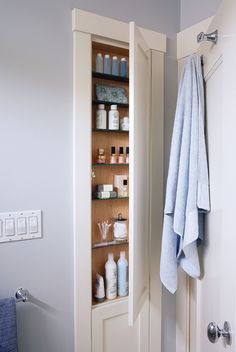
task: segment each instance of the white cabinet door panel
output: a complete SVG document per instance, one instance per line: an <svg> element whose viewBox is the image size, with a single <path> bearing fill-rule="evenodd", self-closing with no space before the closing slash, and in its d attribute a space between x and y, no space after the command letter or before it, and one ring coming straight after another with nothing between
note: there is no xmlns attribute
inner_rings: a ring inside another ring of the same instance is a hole
<svg viewBox="0 0 236 352"><path fill-rule="evenodd" d="M149 142L150 110L150 51L138 29L134 23L130 23L130 115L130 181L129 242L129 279L130 283L129 296L129 324L133 325L143 305L148 298L149 286L149 186L149 157L150 153Z"/></svg>

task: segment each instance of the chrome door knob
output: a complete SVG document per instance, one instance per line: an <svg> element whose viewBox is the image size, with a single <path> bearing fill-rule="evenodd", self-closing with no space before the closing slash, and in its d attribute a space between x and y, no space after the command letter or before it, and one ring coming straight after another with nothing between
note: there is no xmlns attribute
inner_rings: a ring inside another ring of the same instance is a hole
<svg viewBox="0 0 236 352"><path fill-rule="evenodd" d="M212 322L208 325L207 332L208 338L211 343L216 343L219 339L221 335L220 330L217 324L213 322Z"/></svg>
<svg viewBox="0 0 236 352"><path fill-rule="evenodd" d="M222 337L226 345L230 345L231 343L231 337L230 326L228 322L226 321L225 320L223 329L220 329L216 323L212 322L208 325L207 329L207 333L209 341L212 343L216 343L219 339L221 337Z"/></svg>

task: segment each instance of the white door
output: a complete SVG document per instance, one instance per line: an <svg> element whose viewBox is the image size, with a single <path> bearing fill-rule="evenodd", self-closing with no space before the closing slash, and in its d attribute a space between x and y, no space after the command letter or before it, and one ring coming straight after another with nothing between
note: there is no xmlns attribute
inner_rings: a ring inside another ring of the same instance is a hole
<svg viewBox="0 0 236 352"><path fill-rule="evenodd" d="M129 244L129 324L133 325L139 314L145 302L148 298L149 288L149 258L148 254L149 250L149 153L149 135L150 113L150 51L138 29L134 23L130 23L130 30L130 108L130 185Z"/></svg>
<svg viewBox="0 0 236 352"><path fill-rule="evenodd" d="M224 338L220 337L217 343L212 343L208 340L207 327L209 323L214 322L222 329L225 321L230 323L233 333L236 327L236 277L235 273L236 263L236 230L235 226L236 210L236 87L236 0L224 0L211 24L208 33L218 29L219 38L217 45L206 43L201 45L199 52L204 58L204 73L206 84L206 129L209 158L210 191L211 197L211 211L206 220L206 235L205 244L201 253L203 273L200 280L192 282L192 306L194 315L191 316L191 334L190 338L191 352L209 352L236 351L236 343L234 335L231 346L227 346Z"/></svg>

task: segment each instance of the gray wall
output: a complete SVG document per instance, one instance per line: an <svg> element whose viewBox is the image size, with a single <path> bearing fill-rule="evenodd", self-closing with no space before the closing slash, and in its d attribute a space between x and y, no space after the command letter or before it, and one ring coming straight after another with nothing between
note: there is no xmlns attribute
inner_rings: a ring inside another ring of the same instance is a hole
<svg viewBox="0 0 236 352"><path fill-rule="evenodd" d="M181 7L180 26L180 30L182 30L199 22L215 14L218 6L220 4L221 0L197 0L199 1L193 0L181 0Z"/></svg>
<svg viewBox="0 0 236 352"><path fill-rule="evenodd" d="M76 7L126 21L135 20L139 25L168 34L168 51L166 65L166 120L171 122L175 103L177 75L175 57L175 34L179 28L179 1L165 0L133 0L128 2L124 0L117 1L67 0L9 0L0 2L0 154L1 159L0 186L0 211L43 209L44 239L0 245L0 297L13 295L16 288L23 286L29 289L33 296L39 300L36 305L18 304L19 336L20 352L73 352L73 252L72 229L72 51L71 8ZM169 309L163 317L163 327L174 322L174 310L168 302L169 297L164 296L164 307ZM174 338L163 342L167 352L174 351Z"/></svg>

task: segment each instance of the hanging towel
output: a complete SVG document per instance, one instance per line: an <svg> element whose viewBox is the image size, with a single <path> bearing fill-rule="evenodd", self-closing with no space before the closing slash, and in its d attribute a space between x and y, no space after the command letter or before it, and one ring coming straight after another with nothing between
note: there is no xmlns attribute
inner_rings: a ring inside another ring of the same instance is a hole
<svg viewBox="0 0 236 352"><path fill-rule="evenodd" d="M203 239L203 229L204 213L210 211L208 170L204 130L204 92L201 59L198 55L192 55L188 60L182 74L179 87L178 98L172 140L168 175L167 182L162 242L160 271L161 281L172 294L177 290L177 268L179 264L185 272L192 277L196 278L200 276L200 271L197 247Z"/></svg>
<svg viewBox="0 0 236 352"><path fill-rule="evenodd" d="M5 299L1 299L0 302L0 352L18 352L17 341L16 317L16 303L14 298L9 298Z"/></svg>

